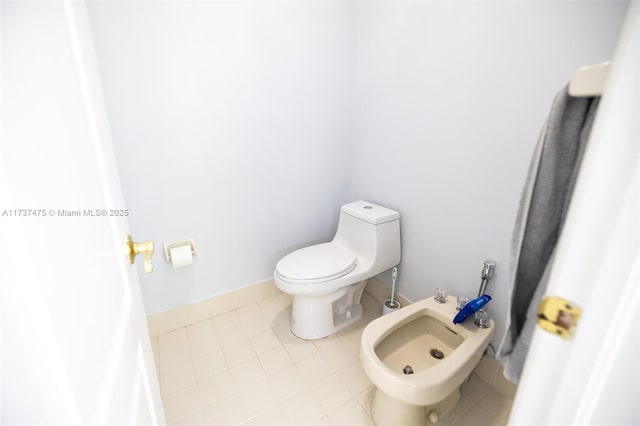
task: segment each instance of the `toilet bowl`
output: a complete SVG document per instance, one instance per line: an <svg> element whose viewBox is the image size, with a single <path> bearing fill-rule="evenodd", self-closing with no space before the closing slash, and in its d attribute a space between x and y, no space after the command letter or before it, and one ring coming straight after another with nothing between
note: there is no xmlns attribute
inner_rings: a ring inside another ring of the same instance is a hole
<svg viewBox="0 0 640 426"><path fill-rule="evenodd" d="M362 316L363 310L360 300L367 279L376 275L398 264L400 260L400 235L399 212L364 201L357 201L341 206L338 228L332 241L303 248L287 255L277 263L274 273L275 284L283 292L293 297L292 306L291 330L294 335L305 340L314 340L328 336L353 323Z"/></svg>
<svg viewBox="0 0 640 426"><path fill-rule="evenodd" d="M453 324L453 319L456 314L456 298L449 295L444 303L437 303L432 296L373 321L366 326L362 334L360 352L363 369L376 387L371 408L372 417L378 426L391 425L424 425L425 416L434 424L458 402L460 396L459 387L471 373L480 360L494 332L494 324L492 319L487 329L476 326L472 318L461 324Z"/></svg>

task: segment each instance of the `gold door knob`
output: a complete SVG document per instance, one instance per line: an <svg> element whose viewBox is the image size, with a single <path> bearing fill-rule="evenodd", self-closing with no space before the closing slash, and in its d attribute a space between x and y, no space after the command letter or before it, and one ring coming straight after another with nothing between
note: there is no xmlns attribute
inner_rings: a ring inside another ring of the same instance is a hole
<svg viewBox="0 0 640 426"><path fill-rule="evenodd" d="M139 243L133 241L131 236L127 235L126 243L127 249L127 259L130 264L133 264L137 255L141 254L145 254L144 265L144 272L147 273L153 272L152 257L154 250L154 245L152 241L141 242Z"/></svg>
<svg viewBox="0 0 640 426"><path fill-rule="evenodd" d="M563 298L550 296L543 299L538 306L537 323L541 328L564 339L572 337L581 314L581 309L571 302Z"/></svg>

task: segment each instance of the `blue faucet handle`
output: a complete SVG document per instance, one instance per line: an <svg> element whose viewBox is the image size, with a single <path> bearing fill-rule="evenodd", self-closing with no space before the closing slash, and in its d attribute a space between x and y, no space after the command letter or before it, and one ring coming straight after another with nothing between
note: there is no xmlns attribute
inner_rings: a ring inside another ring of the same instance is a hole
<svg viewBox="0 0 640 426"><path fill-rule="evenodd" d="M468 302L456 315L453 320L453 323L456 324L463 323L465 320L478 311L484 306L491 300L491 296L485 294L479 297Z"/></svg>

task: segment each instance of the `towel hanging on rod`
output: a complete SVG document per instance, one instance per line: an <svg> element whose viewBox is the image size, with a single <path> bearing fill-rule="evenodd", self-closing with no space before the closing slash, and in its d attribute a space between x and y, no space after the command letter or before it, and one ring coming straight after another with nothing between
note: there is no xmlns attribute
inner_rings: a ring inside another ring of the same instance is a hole
<svg viewBox="0 0 640 426"><path fill-rule="evenodd" d="M529 173L524 186L512 237L511 262L509 275L509 313L506 324L507 330L497 351L496 358L503 361L505 377L515 383L519 381L536 327L537 308L545 293L557 243L563 227L583 155L600 100L598 96L578 97L569 95L566 84L555 97L547 120L540 135L529 169Z"/></svg>
<svg viewBox="0 0 640 426"><path fill-rule="evenodd" d="M568 90L570 95L574 97L590 97L602 95L603 90L606 82L611 62L607 61L602 63L580 67L574 73L571 79Z"/></svg>

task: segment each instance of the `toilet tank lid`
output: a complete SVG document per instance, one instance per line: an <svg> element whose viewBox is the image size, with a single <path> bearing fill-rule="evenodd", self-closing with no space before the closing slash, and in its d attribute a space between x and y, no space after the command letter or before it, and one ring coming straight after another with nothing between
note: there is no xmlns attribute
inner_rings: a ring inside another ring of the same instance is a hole
<svg viewBox="0 0 640 426"><path fill-rule="evenodd" d="M361 200L341 206L341 211L354 217L375 225L399 219L400 215L399 212L365 201Z"/></svg>

